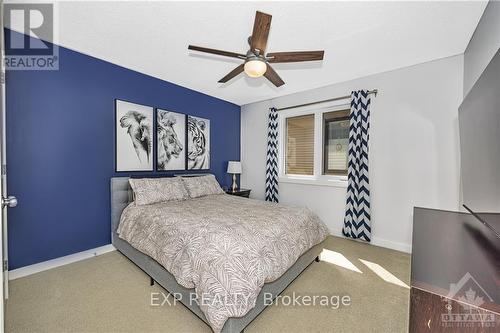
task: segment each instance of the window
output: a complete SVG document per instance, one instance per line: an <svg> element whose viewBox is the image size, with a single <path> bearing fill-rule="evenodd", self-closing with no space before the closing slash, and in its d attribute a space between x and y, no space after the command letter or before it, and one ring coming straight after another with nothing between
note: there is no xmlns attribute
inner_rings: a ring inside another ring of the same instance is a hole
<svg viewBox="0 0 500 333"><path fill-rule="evenodd" d="M349 127L349 110L344 110L342 111L336 111L325 113L323 113L323 174L330 175L347 175L347 159L348 149Z"/></svg>
<svg viewBox="0 0 500 333"><path fill-rule="evenodd" d="M285 164L286 174L305 175L314 175L314 114L310 114L308 115L286 118L286 147Z"/></svg>
<svg viewBox="0 0 500 333"><path fill-rule="evenodd" d="M325 186L347 187L347 168L349 124L349 104L344 101L336 101L320 108L316 106L307 106L278 112L279 131L278 136L279 182L288 183L307 184Z"/></svg>

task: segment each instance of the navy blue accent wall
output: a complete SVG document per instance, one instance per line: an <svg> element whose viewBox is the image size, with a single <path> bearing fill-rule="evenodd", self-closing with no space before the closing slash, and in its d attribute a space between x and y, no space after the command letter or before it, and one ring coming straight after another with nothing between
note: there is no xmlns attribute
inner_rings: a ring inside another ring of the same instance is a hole
<svg viewBox="0 0 500 333"><path fill-rule="evenodd" d="M240 160L240 107L234 104L164 81L61 47L59 51L60 67L58 71L8 71L6 75L8 185L10 194L18 196L19 204L17 208L9 210L9 252L10 270L104 245L110 244L110 177L122 175L166 175L166 172L140 173L115 173L114 130L114 98L211 119L211 170L222 185L230 185L232 179L226 174L227 160Z"/></svg>

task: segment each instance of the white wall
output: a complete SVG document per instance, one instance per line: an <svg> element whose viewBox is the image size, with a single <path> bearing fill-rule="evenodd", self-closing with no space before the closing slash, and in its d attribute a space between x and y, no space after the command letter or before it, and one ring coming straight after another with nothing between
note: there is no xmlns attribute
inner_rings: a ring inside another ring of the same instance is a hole
<svg viewBox="0 0 500 333"><path fill-rule="evenodd" d="M464 95L465 97L489 63L500 47L500 1L490 1L487 6L480 21L466 50L464 56Z"/></svg>
<svg viewBox="0 0 500 333"><path fill-rule="evenodd" d="M351 90L366 89L379 89L379 95L373 99L370 135L370 167L372 226L372 238L374 244L405 251L411 250L412 212L414 206L457 210L459 201L459 168L458 107L462 100L463 86L463 56L459 55L393 71L370 76L313 90L281 97L272 100L244 105L241 116L241 157L243 165L242 187L252 188L252 197L264 199L268 107L281 107L347 95ZM280 182L280 202L307 206L317 213L335 235L341 234L344 211L346 191L345 187L337 187L284 183ZM286 82L286 70L282 74Z"/></svg>

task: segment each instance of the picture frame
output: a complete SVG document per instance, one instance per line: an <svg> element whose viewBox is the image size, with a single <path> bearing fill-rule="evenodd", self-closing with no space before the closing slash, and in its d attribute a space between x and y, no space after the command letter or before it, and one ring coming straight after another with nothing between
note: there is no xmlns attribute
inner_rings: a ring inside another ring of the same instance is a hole
<svg viewBox="0 0 500 333"><path fill-rule="evenodd" d="M187 170L205 170L210 169L210 120L204 118L188 115L187 120Z"/></svg>
<svg viewBox="0 0 500 333"><path fill-rule="evenodd" d="M187 115L158 108L156 110L156 142L157 162L156 171L167 171L186 170L187 161L187 148L186 143L187 135L186 131L187 127Z"/></svg>
<svg viewBox="0 0 500 333"><path fill-rule="evenodd" d="M115 99L115 172L153 171L153 122L154 108L149 106L134 103L118 99Z"/></svg>

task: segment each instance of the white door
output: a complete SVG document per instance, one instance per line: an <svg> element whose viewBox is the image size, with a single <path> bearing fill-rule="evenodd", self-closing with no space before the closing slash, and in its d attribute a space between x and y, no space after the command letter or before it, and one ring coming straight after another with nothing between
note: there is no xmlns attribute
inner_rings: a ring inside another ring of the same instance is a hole
<svg viewBox="0 0 500 333"><path fill-rule="evenodd" d="M0 183L1 194L0 201L0 221L2 237L0 237L0 256L2 260L1 277L3 284L3 288L0 288L0 332L4 332L4 299L8 298L8 281L7 232L7 208L17 206L17 198L7 196L6 151L6 141L5 90L5 83L4 53L3 14L3 0L0 4L2 7L0 11L0 28L2 29L0 35L0 80L1 85L0 94L0 174L1 172Z"/></svg>
<svg viewBox="0 0 500 333"><path fill-rule="evenodd" d="M3 125L5 116L5 81L4 58L4 33L3 26L4 28L3 19L3 0L0 3L0 26L1 30L0 37L0 82L1 86L0 93L0 119L2 119L2 126L0 126L0 141L0 165L2 169L0 180L0 187L2 190L2 199L3 197L4 182L3 179L4 151L3 147L5 142L4 137L4 127ZM3 238L4 236L3 228L5 219L4 216L4 210L2 206L0 217L0 224L2 227L2 237L0 237L0 258L2 258L2 262L1 277L3 285L0 289L0 332L4 333L4 297L8 296L8 282L4 275L3 262L4 257L3 244L6 243Z"/></svg>

